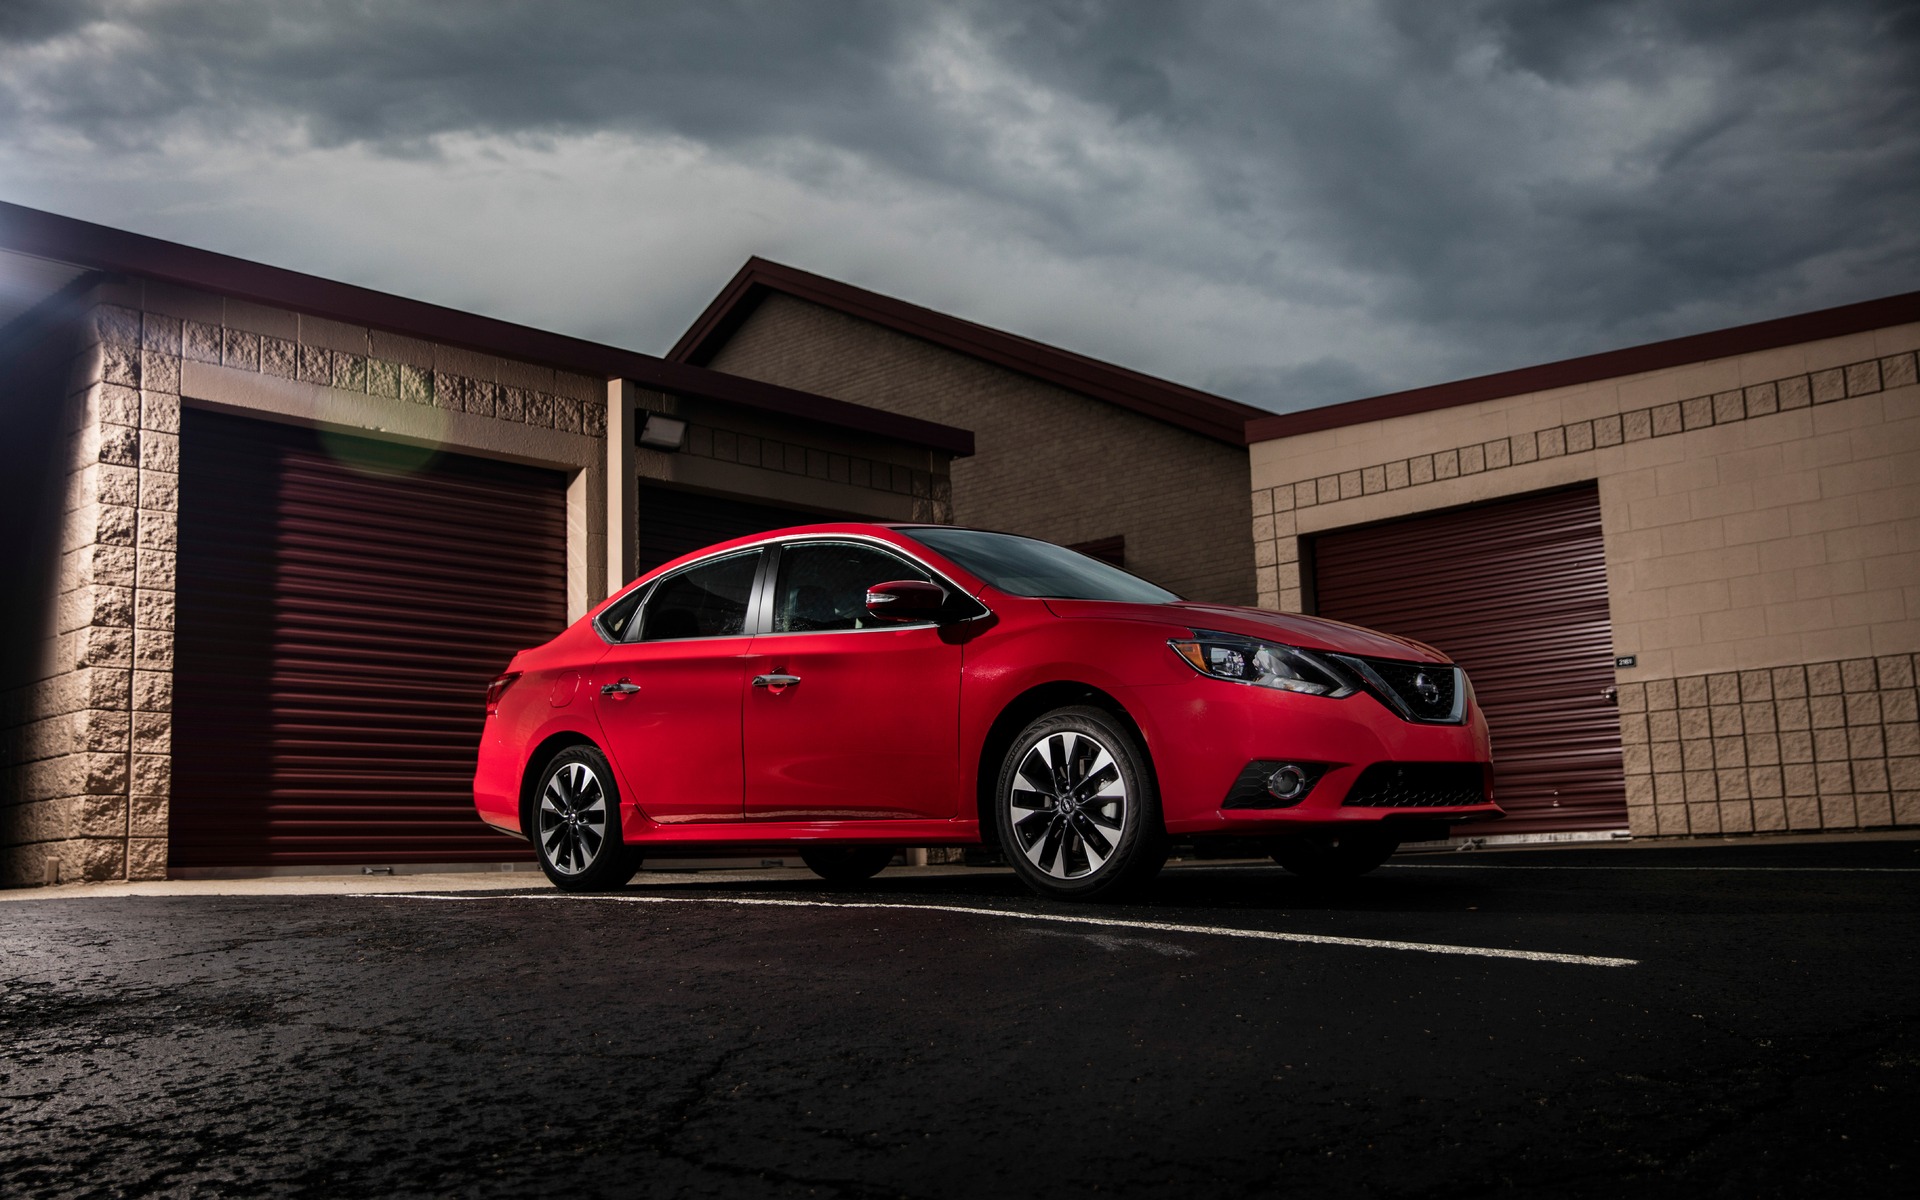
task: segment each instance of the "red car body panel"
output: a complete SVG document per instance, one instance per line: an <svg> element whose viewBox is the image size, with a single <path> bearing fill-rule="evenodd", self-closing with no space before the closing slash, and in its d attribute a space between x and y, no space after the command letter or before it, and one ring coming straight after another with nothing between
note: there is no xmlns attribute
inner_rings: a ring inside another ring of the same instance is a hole
<svg viewBox="0 0 1920 1200"><path fill-rule="evenodd" d="M801 682L787 687L749 687L744 702L745 816L751 820L778 820L954 818L958 813L959 706L964 648L937 628L922 626L854 632L772 633L752 639L752 674L795 675Z"/></svg>
<svg viewBox="0 0 1920 1200"><path fill-rule="evenodd" d="M595 738L613 763L623 796L642 806L654 822L705 822L740 818L742 785L742 694L747 685L751 636L618 644L605 649L588 676L587 697L602 736ZM601 690L637 685L635 693Z"/></svg>
<svg viewBox="0 0 1920 1200"><path fill-rule="evenodd" d="M1241 635L1315 650L1416 663L1446 664L1445 655L1416 641L1302 615L1200 603L1148 604L1033 598L1002 593L909 536L909 527L827 523L736 539L668 563L639 579L546 645L521 652L507 668L519 674L487 721L475 777L476 808L489 825L518 834L529 768L556 739L593 742L607 752L622 790L622 832L629 845L687 852L704 847L740 852L813 842L963 845L981 841L980 776L1000 770L981 756L997 719L1037 689L1074 685L1104 694L1138 729L1158 783L1165 828L1175 836L1254 835L1389 819L1453 820L1501 815L1488 785L1481 803L1443 809L1349 808L1341 803L1364 768L1379 762L1491 763L1486 718L1469 694L1461 724L1408 722L1366 691L1335 699L1204 677L1167 646L1199 629ZM739 546L834 535L884 543L925 564L986 607L987 615L956 625L608 645L593 620L622 597L687 564ZM1326 769L1306 799L1290 808L1222 808L1236 777L1254 760L1304 761ZM758 675L798 675L802 682L782 689L753 686ZM626 680L639 692L602 696L599 688Z"/></svg>

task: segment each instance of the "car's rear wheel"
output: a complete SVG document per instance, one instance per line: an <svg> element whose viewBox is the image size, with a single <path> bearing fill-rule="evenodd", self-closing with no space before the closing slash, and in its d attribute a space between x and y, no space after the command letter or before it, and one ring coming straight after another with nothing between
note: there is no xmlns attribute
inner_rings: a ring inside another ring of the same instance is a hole
<svg viewBox="0 0 1920 1200"><path fill-rule="evenodd" d="M1399 839L1371 830L1308 833L1277 838L1271 843L1270 852L1275 862L1296 874L1313 879L1335 879L1352 878L1368 873L1386 862L1399 846Z"/></svg>
<svg viewBox="0 0 1920 1200"><path fill-rule="evenodd" d="M892 847L853 846L849 847L825 847L803 851L800 856L810 870L827 882L843 886L857 884L870 879L886 867L898 851Z"/></svg>
<svg viewBox="0 0 1920 1200"><path fill-rule="evenodd" d="M998 777L994 817L1005 856L1024 883L1043 896L1090 899L1122 893L1150 879L1164 863L1167 851L1154 776L1132 733L1108 712L1091 706L1055 710L1026 727L1010 746Z"/></svg>
<svg viewBox="0 0 1920 1200"><path fill-rule="evenodd" d="M574 892L618 890L640 869L640 855L624 846L620 832L618 792L609 763L597 748L582 745L567 748L553 758L542 772L532 806L532 838L543 873L558 889Z"/></svg>

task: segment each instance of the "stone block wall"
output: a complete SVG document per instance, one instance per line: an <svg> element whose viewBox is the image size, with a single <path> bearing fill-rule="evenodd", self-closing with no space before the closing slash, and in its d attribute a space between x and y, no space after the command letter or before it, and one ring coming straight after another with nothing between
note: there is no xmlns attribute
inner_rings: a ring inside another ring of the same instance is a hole
<svg viewBox="0 0 1920 1200"><path fill-rule="evenodd" d="M1639 837L1920 826L1920 695L1915 691L1916 656L1891 656L1691 676L1621 686L1620 700L1630 830Z"/></svg>
<svg viewBox="0 0 1920 1200"><path fill-rule="evenodd" d="M165 876L165 808L169 777L175 512L177 508L181 322L175 318L104 303L86 310L63 397L60 562L51 628L38 629L39 647L27 679L13 680L0 704L0 761L5 774L4 845L0 845L0 883Z"/></svg>
<svg viewBox="0 0 1920 1200"><path fill-rule="evenodd" d="M579 435L567 443L582 470L601 453L582 439L605 438L604 384L586 377L136 280L97 289L75 326L63 394L13 399L62 405L58 490L61 500L58 581L37 619L36 649L0 690L0 886L86 880L165 878L170 787L174 595L183 375L200 364L222 368L222 383L240 380L238 408L254 402L245 379L258 378L258 403L266 409L276 380L308 385L338 415L346 397L366 397L375 413L413 406L486 418L481 428L520 425ZM392 423L363 413L355 419L375 431ZM448 447L488 452L488 445Z"/></svg>

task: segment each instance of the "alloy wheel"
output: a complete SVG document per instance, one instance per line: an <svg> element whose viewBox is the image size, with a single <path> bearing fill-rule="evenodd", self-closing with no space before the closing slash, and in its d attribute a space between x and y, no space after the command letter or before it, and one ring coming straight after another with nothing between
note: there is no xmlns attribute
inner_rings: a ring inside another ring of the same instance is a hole
<svg viewBox="0 0 1920 1200"><path fill-rule="evenodd" d="M575 761L565 763L549 777L539 805L539 836L543 854L555 870L564 875L578 875L592 866L606 841L608 816L605 790L595 771L585 762Z"/></svg>
<svg viewBox="0 0 1920 1200"><path fill-rule="evenodd" d="M1078 880L1094 874L1118 849L1126 828L1128 793L1120 768L1109 749L1087 733L1066 731L1049 734L1027 750L1013 778L1010 801L1011 824L1020 852L1038 869L1056 880Z"/></svg>

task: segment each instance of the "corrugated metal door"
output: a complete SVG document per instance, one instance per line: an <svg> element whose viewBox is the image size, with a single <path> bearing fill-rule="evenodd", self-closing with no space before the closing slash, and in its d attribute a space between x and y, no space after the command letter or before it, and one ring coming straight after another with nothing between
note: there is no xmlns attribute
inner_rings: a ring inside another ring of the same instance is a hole
<svg viewBox="0 0 1920 1200"><path fill-rule="evenodd" d="M565 626L566 480L562 474L190 410L182 429L170 863L179 867L344 863L502 861L529 857L524 845L487 830L473 813L471 781L486 685L516 650L543 642Z"/></svg>
<svg viewBox="0 0 1920 1200"><path fill-rule="evenodd" d="M1606 694L1614 683L1611 626L1597 488L1590 486L1317 536L1310 547L1317 614L1418 639L1447 652L1466 669L1493 731L1496 797L1510 816L1461 831L1490 834L1624 829L1626 817L1618 713Z"/></svg>
<svg viewBox="0 0 1920 1200"><path fill-rule="evenodd" d="M638 488L638 573L643 573L670 560L721 541L789 526L830 521L843 518L768 504L673 490L644 484Z"/></svg>

